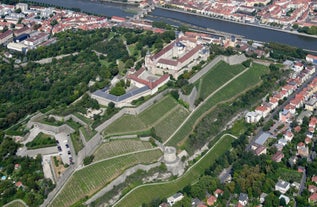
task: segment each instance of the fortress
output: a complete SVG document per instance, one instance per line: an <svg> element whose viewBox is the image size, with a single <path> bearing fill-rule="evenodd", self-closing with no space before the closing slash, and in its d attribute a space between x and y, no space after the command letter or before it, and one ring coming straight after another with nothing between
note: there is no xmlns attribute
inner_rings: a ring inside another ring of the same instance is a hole
<svg viewBox="0 0 317 207"><path fill-rule="evenodd" d="M157 53L152 55L147 54L145 58L145 66L151 73L161 75L166 74L170 74L176 79L186 70L191 70L192 67L200 62L196 62L201 58L205 60L209 55L209 50L206 50L202 44L200 44L198 39L193 37L187 36L182 33L179 33L177 38Z"/></svg>

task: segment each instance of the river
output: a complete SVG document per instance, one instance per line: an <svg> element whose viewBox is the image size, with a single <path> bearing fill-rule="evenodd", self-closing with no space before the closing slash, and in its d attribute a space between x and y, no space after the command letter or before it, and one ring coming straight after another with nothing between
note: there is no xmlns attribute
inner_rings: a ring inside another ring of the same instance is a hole
<svg viewBox="0 0 317 207"><path fill-rule="evenodd" d="M160 20L171 24L180 25L179 21L189 24L197 26L239 35L246 37L246 38L263 42L278 42L309 50L317 51L317 38L309 37L278 31L246 25L225 21L178 12L157 8L156 8L148 18L151 20ZM135 6L105 2L101 3L96 1L82 0L31 0L34 1L69 8L78 8L83 11L100 15L111 16L119 16L124 17L131 16L134 14L126 11L137 9Z"/></svg>

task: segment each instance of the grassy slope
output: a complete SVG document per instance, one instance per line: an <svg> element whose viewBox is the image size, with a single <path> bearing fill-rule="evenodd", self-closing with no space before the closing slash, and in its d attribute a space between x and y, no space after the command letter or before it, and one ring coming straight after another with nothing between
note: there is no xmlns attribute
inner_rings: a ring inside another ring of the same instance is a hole
<svg viewBox="0 0 317 207"><path fill-rule="evenodd" d="M199 92L200 97L204 99L211 93L225 83L236 75L241 72L245 69L244 66L240 65L234 65L230 66L230 65L222 61L221 61L214 67L205 74L200 80L195 83L196 86L201 89Z"/></svg>
<svg viewBox="0 0 317 207"><path fill-rule="evenodd" d="M138 115L135 116L131 115L126 115L120 118L105 129L105 133L106 135L113 134L121 134L129 132L134 132L138 131L143 130L151 126L163 116L166 114L172 109L177 106L177 102L170 96L166 96L160 101L150 107Z"/></svg>
<svg viewBox="0 0 317 207"><path fill-rule="evenodd" d="M160 150L153 150L153 151L137 153L136 154L124 156L95 163L75 172L54 200L50 206L62 207L66 207L70 206L81 199L85 198L85 196L91 196L121 174L125 170L139 163L150 163L156 161L162 154Z"/></svg>
<svg viewBox="0 0 317 207"><path fill-rule="evenodd" d="M181 177L173 181L164 183L150 184L137 188L121 200L116 206L122 207L129 206L139 206L143 203L148 203L154 198L161 197L159 198L167 197L177 192L187 185L192 183L196 181L205 170L213 164L216 159L227 151L231 148L231 144L234 139L230 136L225 135L218 141L210 151Z"/></svg>
<svg viewBox="0 0 317 207"><path fill-rule="evenodd" d="M242 92L249 87L257 84L260 80L261 75L265 74L268 70L268 68L264 66L257 64L253 64L253 67L248 71L240 76L207 100L204 104L197 109L194 113L187 121L183 126L172 138L167 144L168 145L177 146L177 144L188 136L193 128L192 128L197 120L207 111L221 101L225 101Z"/></svg>

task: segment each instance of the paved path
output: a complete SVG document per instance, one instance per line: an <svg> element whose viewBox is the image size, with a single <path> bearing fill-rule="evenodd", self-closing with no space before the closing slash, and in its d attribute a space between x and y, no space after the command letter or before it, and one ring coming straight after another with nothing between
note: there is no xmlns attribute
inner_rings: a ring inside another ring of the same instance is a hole
<svg viewBox="0 0 317 207"><path fill-rule="evenodd" d="M223 88L225 87L237 78L242 75L250 69L251 68L248 68L238 74L234 77L228 81L220 87L217 89L212 93L203 101L195 108L183 122L165 142L163 143L164 145L168 143L172 138L183 126L191 117L195 112L198 109L203 105L205 104L205 102L213 96Z"/></svg>
<svg viewBox="0 0 317 207"><path fill-rule="evenodd" d="M176 179L175 180L162 182L154 183L143 184L138 186L134 188L126 194L119 200L113 205L113 207L118 206L119 206L120 202L123 200L136 190L140 188L145 186L149 186L162 185L171 183L176 182L186 176L192 168L194 168L202 159L206 157L211 150L213 150L216 145L226 136L230 136L236 139L237 139L237 137L233 135L229 134L225 134L220 137L220 138L204 155L196 162L190 167L188 168L184 174Z"/></svg>
<svg viewBox="0 0 317 207"><path fill-rule="evenodd" d="M54 58L58 60L71 55L78 55L78 52L76 52L74 53L61 55L53 57L41 59L41 60L34 61L35 63L44 64L51 63L53 59ZM22 63L21 66L23 67L27 65L27 63Z"/></svg>

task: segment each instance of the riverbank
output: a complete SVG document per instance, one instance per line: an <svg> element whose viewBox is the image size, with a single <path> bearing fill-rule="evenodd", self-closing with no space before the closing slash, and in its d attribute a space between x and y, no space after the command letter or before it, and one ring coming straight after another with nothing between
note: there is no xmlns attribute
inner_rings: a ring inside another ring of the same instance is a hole
<svg viewBox="0 0 317 207"><path fill-rule="evenodd" d="M316 38L317 40L317 35L311 35L304 33L300 33L296 31L285 30L277 28L267 26L263 25L259 25L248 23L240 22L227 19L219 18L211 16L209 16L197 13L190 12L178 9L168 8L160 6L154 6L157 8L164 10L186 14L195 16L199 16L205 18L207 18L215 20L224 21L232 23L237 24L248 26L256 27L264 29L272 30L274 31L283 32L295 35L307 37L312 38Z"/></svg>

